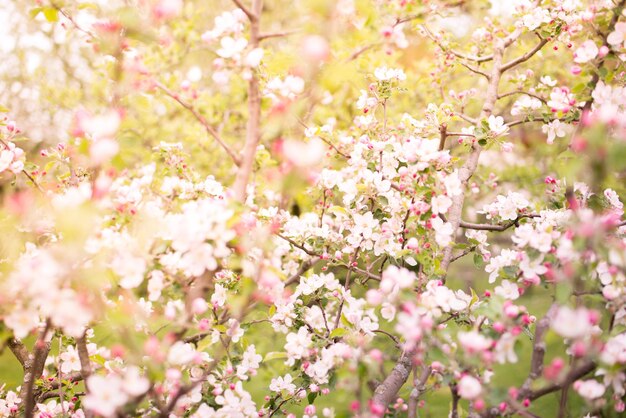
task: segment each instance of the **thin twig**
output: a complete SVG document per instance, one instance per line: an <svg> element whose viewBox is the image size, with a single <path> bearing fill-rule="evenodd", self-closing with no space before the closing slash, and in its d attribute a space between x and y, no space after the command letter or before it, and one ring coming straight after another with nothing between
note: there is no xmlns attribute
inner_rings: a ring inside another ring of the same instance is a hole
<svg viewBox="0 0 626 418"><path fill-rule="evenodd" d="M231 158L238 167L241 163L240 158L235 154L221 137L216 129L208 123L202 115L191 105L182 100L179 95L173 92L161 83L155 82L156 87L163 91L168 96L174 100L191 113L194 117L205 129L208 134L215 139L218 143L228 154Z"/></svg>

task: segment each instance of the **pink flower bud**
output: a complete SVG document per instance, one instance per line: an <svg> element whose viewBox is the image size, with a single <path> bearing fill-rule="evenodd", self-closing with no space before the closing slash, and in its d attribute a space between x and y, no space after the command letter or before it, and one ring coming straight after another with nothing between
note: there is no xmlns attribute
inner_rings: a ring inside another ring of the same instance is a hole
<svg viewBox="0 0 626 418"><path fill-rule="evenodd" d="M578 341L572 345L572 351L575 357L582 357L586 354L587 350L587 348L583 342L579 341Z"/></svg>
<svg viewBox="0 0 626 418"><path fill-rule="evenodd" d="M368 354L373 361L380 363L383 361L383 352L377 349L372 349Z"/></svg>
<svg viewBox="0 0 626 418"><path fill-rule="evenodd" d="M474 401L473 404L474 409L479 412L483 410L485 407L485 403L483 399L479 398Z"/></svg>
<svg viewBox="0 0 626 418"><path fill-rule="evenodd" d="M604 58L610 51L610 49L605 45L603 45L599 50L598 56L600 57L598 58Z"/></svg>
<svg viewBox="0 0 626 418"><path fill-rule="evenodd" d="M371 414L375 416L382 416L384 413L386 408L382 405L374 403L371 403L369 407L370 411Z"/></svg>

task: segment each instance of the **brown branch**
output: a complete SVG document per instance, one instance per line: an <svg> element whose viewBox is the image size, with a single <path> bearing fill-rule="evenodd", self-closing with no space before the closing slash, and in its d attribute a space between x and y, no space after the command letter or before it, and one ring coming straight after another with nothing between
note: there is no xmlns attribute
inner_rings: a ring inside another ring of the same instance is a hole
<svg viewBox="0 0 626 418"><path fill-rule="evenodd" d="M553 304L543 318L538 321L536 325L533 346L533 350L531 359L530 370L528 376L519 392L518 400L522 400L528 397L531 391L531 384L537 379L542 376L544 358L546 350L546 344L544 339L550 325L550 318L552 314L557 307L557 305Z"/></svg>
<svg viewBox="0 0 626 418"><path fill-rule="evenodd" d="M374 333L378 333L386 336L393 341L396 347L401 347L401 345L399 339L395 336L388 332L380 329L376 329L378 330L373 330Z"/></svg>
<svg viewBox="0 0 626 418"><path fill-rule="evenodd" d="M549 385L537 390L531 392L527 397L531 401L537 399L546 395L560 390L564 387L569 385L575 381L581 378L587 374L593 371L597 366L594 362L588 361L581 366L575 369L570 370L563 382Z"/></svg>
<svg viewBox="0 0 626 418"><path fill-rule="evenodd" d="M422 373L418 381L417 377L414 381L414 387L411 392L409 397L408 410L407 418L417 418L417 408L419 397L425 392L426 388L426 383L431 374L432 368L429 366L424 365Z"/></svg>
<svg viewBox="0 0 626 418"><path fill-rule="evenodd" d="M379 405L385 408L394 401L399 390L404 384L410 375L413 365L413 357L415 354L415 350L407 352L403 352L400 358L390 373L385 379L385 380L376 387L372 400L373 404Z"/></svg>
<svg viewBox="0 0 626 418"><path fill-rule="evenodd" d="M276 32L266 33L260 33L258 37L259 41L262 41L267 39L280 37L284 37L299 33L301 31L298 29L294 29L292 30L288 30Z"/></svg>
<svg viewBox="0 0 626 418"><path fill-rule="evenodd" d="M48 399L59 397L63 396L62 395L61 391L48 391L50 392L45 392L40 395L39 394L38 401L42 402ZM86 395L86 393L84 392L77 392L73 394L74 396L78 397ZM86 412L84 409L83 410Z"/></svg>
<svg viewBox="0 0 626 418"><path fill-rule="evenodd" d="M489 224L483 224L471 223L463 221L460 222L459 227L466 229L480 230L491 231L496 231L501 232L506 230L514 226L518 226L521 219L528 218L536 218L540 216L536 214L529 214L527 215L519 215L516 219L505 224L499 224L495 225Z"/></svg>
<svg viewBox="0 0 626 418"><path fill-rule="evenodd" d="M24 405L24 418L32 418L35 405L34 386L37 379L42 375L46 359L50 350L51 345L50 341L46 341L51 325L49 319L35 343L33 351L24 365L24 376L20 396Z"/></svg>
<svg viewBox="0 0 626 418"><path fill-rule="evenodd" d="M502 73L501 71L502 61L507 40L496 40L494 47L494 55L491 73L485 99L481 113L481 119L491 115L498 97L498 87ZM462 184L466 186L473 175L477 168L480 155L482 151L482 147L476 142L472 144L470 154L463 165L459 170L459 178ZM452 197L452 203L449 213L449 221L452 227L454 237L461 223L461 219L465 197L464 192ZM453 247L449 246L444 249L444 253L441 265L441 270L445 272L443 278L444 280L453 255ZM517 34L519 29L510 35L510 38Z"/></svg>
<svg viewBox="0 0 626 418"><path fill-rule="evenodd" d="M81 375L83 380L87 380L87 378L91 375L92 371L88 350L86 344L86 340L84 336L77 339L76 342L77 350L79 357L81 368Z"/></svg>
<svg viewBox="0 0 626 418"><path fill-rule="evenodd" d="M90 391L87 384L87 380L92 373L92 369L88 351L87 346L85 335L81 337L76 339L76 347L78 354L81 368L80 373L81 377L85 382L85 389L88 394ZM93 413L86 409L85 414L86 418L90 418L93 417Z"/></svg>
<svg viewBox="0 0 626 418"><path fill-rule="evenodd" d="M307 254L311 256L318 257L319 255L315 252L311 250L308 249L301 244L299 244L290 238L284 236L284 235L280 234L276 234L276 236L286 241L292 245L293 246L303 251Z"/></svg>
<svg viewBox="0 0 626 418"><path fill-rule="evenodd" d="M447 125L444 123L442 123L439 128L440 136L440 140L438 149L440 150L438 151L443 151L445 148L445 143L448 135L447 132Z"/></svg>
<svg viewBox="0 0 626 418"><path fill-rule="evenodd" d="M256 22L260 13L256 13L256 8L254 12L252 11L241 2L241 0L232 0L238 8L240 8L248 18L251 22Z"/></svg>
<svg viewBox="0 0 626 418"><path fill-rule="evenodd" d="M477 246L472 246L470 247L459 254L455 256L451 259L451 263L465 256L470 253L475 251L476 247Z"/></svg>
<svg viewBox="0 0 626 418"><path fill-rule="evenodd" d="M240 158L235 154L221 137L216 129L208 123L202 115L191 105L182 100L179 95L170 90L161 83L155 81L155 86L165 93L168 96L174 100L191 113L196 120L203 126L208 134L215 139L218 143L228 154L237 166L241 164Z"/></svg>
<svg viewBox="0 0 626 418"><path fill-rule="evenodd" d="M259 89L259 81L257 73L253 72L248 83L248 118L246 130L246 139L241 164L237 172L235 182L233 187L235 199L242 203L246 201L246 191L253 168L257 149L261 136L260 128L261 106L261 97ZM262 10L263 0L253 0L252 11L247 12L242 8L248 16L250 20L250 44L253 49L259 47L260 25L260 18ZM239 0L233 0L241 7L243 7Z"/></svg>
<svg viewBox="0 0 626 418"><path fill-rule="evenodd" d="M473 134L469 134L458 132L448 132L447 135L448 137L452 136L469 137L475 137L475 135Z"/></svg>
<svg viewBox="0 0 626 418"><path fill-rule="evenodd" d="M368 45L362 47L358 49L349 56L346 60L346 62L349 62L354 60L367 51L383 44L382 42L375 42L377 43L372 43Z"/></svg>
<svg viewBox="0 0 626 418"><path fill-rule="evenodd" d="M452 409L450 414L450 418L459 418L458 409L458 405L460 398L456 384L451 384L449 385L450 389L452 398Z"/></svg>
<svg viewBox="0 0 626 418"><path fill-rule="evenodd" d="M459 62L460 64L472 72L473 72L484 77L488 80L490 80L491 77L492 76L478 69L463 62Z"/></svg>
<svg viewBox="0 0 626 418"><path fill-rule="evenodd" d="M30 355L28 350L21 341L15 338L9 338L6 343L11 351L20 363L23 369Z"/></svg>
<svg viewBox="0 0 626 418"><path fill-rule="evenodd" d="M186 337L182 340L186 343L190 343L196 345L201 341L208 336L209 336L213 333L211 332L202 332L204 333L200 333Z"/></svg>
<svg viewBox="0 0 626 418"><path fill-rule="evenodd" d="M541 38L540 42L530 51L519 57L508 62L501 67L502 73L528 60L534 56L538 52L549 42L548 39Z"/></svg>
<svg viewBox="0 0 626 418"><path fill-rule="evenodd" d="M528 92L520 90L516 90L499 95L498 98L499 99L505 98L514 95L527 95L527 96L535 98L545 104L546 100L543 98L535 94Z"/></svg>
<svg viewBox="0 0 626 418"><path fill-rule="evenodd" d="M303 262L295 274L294 274L285 281L284 286L286 287L294 283L299 282L301 276L307 271L314 266L322 259L316 256L304 262Z"/></svg>
<svg viewBox="0 0 626 418"><path fill-rule="evenodd" d="M56 4L54 3L56 2L51 2L51 6L64 16L77 30L84 33L94 40L97 39L96 35L95 35L91 32L81 27L70 14L61 7Z"/></svg>
<svg viewBox="0 0 626 418"><path fill-rule="evenodd" d="M354 267L353 267L360 251L360 245L355 251L355 252L351 258L349 264L349 268L346 277L344 285L344 289L347 291L350 287L350 281L352 272ZM343 307L344 306L345 298L342 298L341 302L339 306L333 329L338 329L340 321Z"/></svg>
<svg viewBox="0 0 626 418"><path fill-rule="evenodd" d="M455 113L457 116L466 121L474 125L478 124L478 120L462 113Z"/></svg>

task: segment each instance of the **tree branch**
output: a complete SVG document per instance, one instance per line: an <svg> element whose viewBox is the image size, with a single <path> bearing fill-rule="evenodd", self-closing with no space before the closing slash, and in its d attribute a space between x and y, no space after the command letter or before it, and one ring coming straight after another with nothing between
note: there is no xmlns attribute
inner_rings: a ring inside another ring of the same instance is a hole
<svg viewBox="0 0 626 418"><path fill-rule="evenodd" d="M51 327L49 319L35 343L33 351L29 356L24 366L24 377L20 394L24 407L24 418L32 418L35 405L34 386L36 380L42 375L46 359L50 350L51 344L49 340L47 342L48 333Z"/></svg>
<svg viewBox="0 0 626 418"><path fill-rule="evenodd" d="M443 52L450 53L458 58L479 63L485 62L493 60L494 56L493 54L484 56L478 56L468 55L454 50L446 47L443 44L432 32L426 25L421 25L422 28L426 33L431 40L436 43Z"/></svg>
<svg viewBox="0 0 626 418"><path fill-rule="evenodd" d="M297 33L301 31L298 29L294 29L292 30L288 30L276 32L266 33L261 33L258 38L260 42L261 41L266 40L271 38L284 37L292 35Z"/></svg>
<svg viewBox="0 0 626 418"><path fill-rule="evenodd" d="M549 328L551 315L557 307L557 305L553 304L543 318L536 323L535 334L533 344L533 350L532 354L529 374L518 394L518 400L522 400L528 397L531 391L531 386L533 382L543 374L543 365L546 348L546 344L544 340L546 334Z"/></svg>
<svg viewBox="0 0 626 418"><path fill-rule="evenodd" d="M418 381L417 377L414 381L414 387L411 392L409 397L408 410L407 418L417 418L417 408L419 397L425 392L426 388L426 383L431 374L432 368L429 366L424 365L422 373Z"/></svg>
<svg viewBox="0 0 626 418"><path fill-rule="evenodd" d="M482 224L472 223L461 221L459 225L461 228L468 229L478 230L495 231L501 232L506 230L514 226L518 226L521 219L528 218L536 218L540 216L536 214L530 214L526 215L519 215L515 220L508 222L510 223L496 225L490 224Z"/></svg>
<svg viewBox="0 0 626 418"><path fill-rule="evenodd" d="M447 125L444 123L442 123L439 128L440 133L440 137L439 148L438 146L439 151L443 151L445 148L445 143L448 135L447 134Z"/></svg>
<svg viewBox="0 0 626 418"><path fill-rule="evenodd" d="M191 113L194 117L205 129L208 134L215 139L218 143L228 154L238 167L241 163L240 158L235 154L221 137L216 129L208 123L202 115L191 105L182 100L179 95L173 92L161 83L155 81L155 86L165 93L168 96L174 100Z"/></svg>
<svg viewBox="0 0 626 418"><path fill-rule="evenodd" d="M259 89L259 82L258 75L253 71L248 84L248 118L246 130L246 141L244 146L243 157L233 187L235 199L242 203L246 201L246 191L253 168L257 149L261 135L260 128L261 106L261 97ZM259 46L260 26L260 18L262 10L263 0L253 0L252 12L242 9L248 16L250 20L250 45L253 49ZM243 7L239 0L232 0L241 7Z"/></svg>
<svg viewBox="0 0 626 418"><path fill-rule="evenodd" d="M588 361L578 368L570 370L563 382L546 386L538 390L530 392L527 398L532 401L546 395L560 390L564 387L568 385L581 378L595 369L597 366L594 362Z"/></svg>
<svg viewBox="0 0 626 418"><path fill-rule="evenodd" d="M413 365L413 357L415 354L415 350L407 352L403 352L400 358L390 373L385 379L385 380L376 387L372 400L374 404L387 408L388 405L395 400L397 393L407 380L411 372Z"/></svg>
<svg viewBox="0 0 626 418"><path fill-rule="evenodd" d="M530 51L519 57L507 63L502 66L502 73L530 59L548 43L548 39L544 39L542 38L538 44Z"/></svg>
<svg viewBox="0 0 626 418"><path fill-rule="evenodd" d="M500 99L514 95L526 95L535 98L539 100L543 103L545 104L546 100L543 98L535 94L528 92L520 90L517 90L502 94L498 96L498 99Z"/></svg>
<svg viewBox="0 0 626 418"><path fill-rule="evenodd" d="M478 69L463 62L459 62L460 64L472 72L473 72L484 77L488 80L490 80L491 77L492 76Z"/></svg>
<svg viewBox="0 0 626 418"><path fill-rule="evenodd" d="M83 381L85 381L85 389L88 394L90 392L89 388L87 384L87 380L91 374L92 370L87 347L85 335L81 337L76 339L76 349L78 353L81 370L80 371L80 376ZM89 410L85 410L85 418L93 418L93 413Z"/></svg>
<svg viewBox="0 0 626 418"><path fill-rule="evenodd" d="M240 8L252 23L258 20L258 14L257 14L249 9L240 1L242 0L232 0L238 8Z"/></svg>
<svg viewBox="0 0 626 418"><path fill-rule="evenodd" d="M24 369L30 355L28 350L21 341L17 339L12 337L7 340L7 344L12 353L13 353Z"/></svg>

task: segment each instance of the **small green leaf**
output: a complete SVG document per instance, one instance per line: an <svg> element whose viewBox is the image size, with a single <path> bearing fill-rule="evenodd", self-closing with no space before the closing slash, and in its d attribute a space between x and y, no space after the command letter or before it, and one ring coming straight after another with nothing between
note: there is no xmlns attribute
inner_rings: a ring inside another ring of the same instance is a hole
<svg viewBox="0 0 626 418"><path fill-rule="evenodd" d="M341 337L347 333L347 330L344 328L336 328L331 332L330 337L331 338Z"/></svg>
<svg viewBox="0 0 626 418"><path fill-rule="evenodd" d="M47 21L52 23L58 21L58 10L54 8L50 7L48 7L43 9L43 13Z"/></svg>
<svg viewBox="0 0 626 418"><path fill-rule="evenodd" d="M479 298L475 292L473 288L470 287L471 295L471 300L469 305L470 307L475 303L479 301Z"/></svg>
<svg viewBox="0 0 626 418"><path fill-rule="evenodd" d="M42 10L42 8L41 7L38 7L30 9L29 14L31 18L35 18Z"/></svg>

